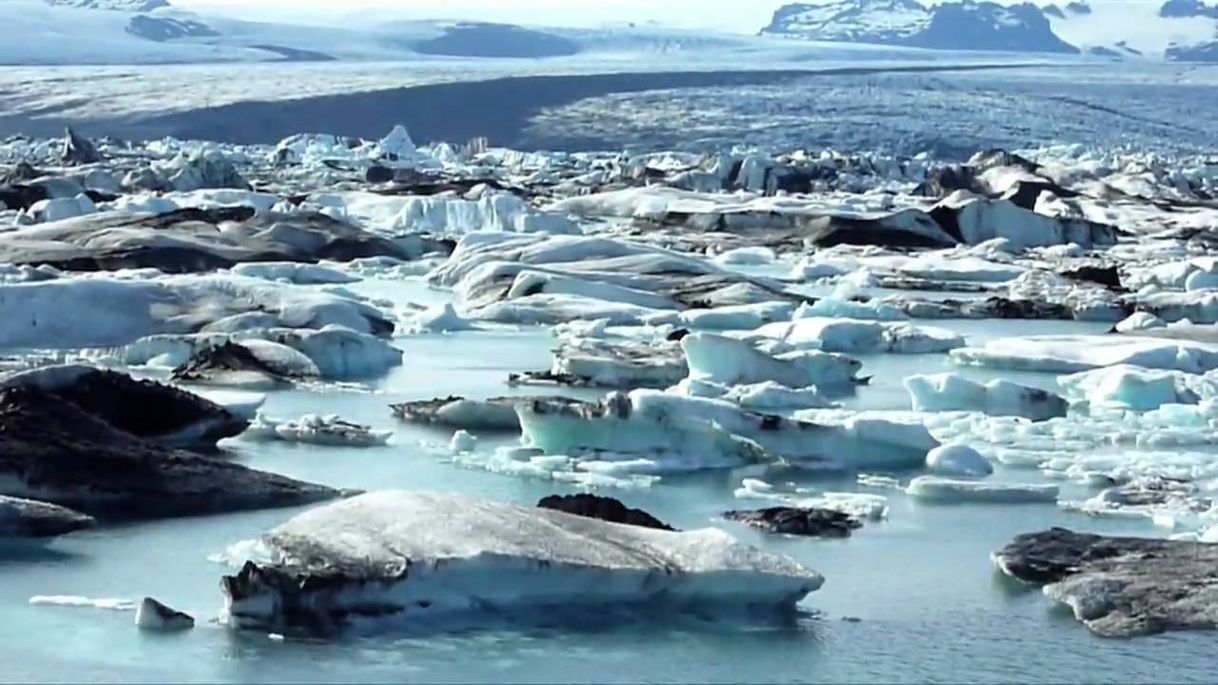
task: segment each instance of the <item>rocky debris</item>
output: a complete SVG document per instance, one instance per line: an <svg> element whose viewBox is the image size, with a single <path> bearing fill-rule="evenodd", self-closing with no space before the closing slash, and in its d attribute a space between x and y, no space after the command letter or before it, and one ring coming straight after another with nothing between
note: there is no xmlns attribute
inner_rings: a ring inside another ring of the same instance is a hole
<svg viewBox="0 0 1218 685"><path fill-rule="evenodd" d="M129 519L177 516L302 505L339 497L339 491L184 451L172 449L125 432L52 393L31 385L0 389L0 494L34 495L43 500L104 518Z"/></svg>
<svg viewBox="0 0 1218 685"><path fill-rule="evenodd" d="M1056 528L1047 531L1019 536L1009 545L992 555L1001 572L1019 580L1044 586L1046 595L1071 607L1077 619L1097 634L1106 637L1125 638L1172 631L1218 628L1218 545L1184 541L1092 535Z"/></svg>
<svg viewBox="0 0 1218 685"><path fill-rule="evenodd" d="M62 162L69 165L82 165L98 163L105 160L93 142L75 132L72 128L67 127L60 157Z"/></svg>
<svg viewBox="0 0 1218 685"><path fill-rule="evenodd" d="M472 400L457 396L446 397L391 405L393 412L400 420L411 423L440 426L447 428L472 431L493 431L516 432L521 428L515 407L519 404L530 402L539 398L519 397L503 397L484 400Z"/></svg>
<svg viewBox="0 0 1218 685"><path fill-rule="evenodd" d="M408 251L389 240L320 213L257 213L250 207L231 207L210 209L180 209L157 215L104 212L37 226L19 232L0 235L0 260L17 265L48 265L71 271L107 271L123 269L153 268L168 273L197 273L229 268L241 262L315 262L326 259L345 261L368 257L389 257L406 261L412 258ZM4 201L4 191L0 189L0 201Z"/></svg>
<svg viewBox="0 0 1218 685"><path fill-rule="evenodd" d="M37 388L73 405L117 429L137 437L172 446L214 447L217 441L241 434L250 425L247 420L204 398L155 381L137 380L125 374L86 366L52 366L0 377L0 388Z"/></svg>
<svg viewBox="0 0 1218 685"><path fill-rule="evenodd" d="M756 511L728 511L723 514L725 519L741 523L769 533L810 537L842 538L851 536L853 530L863 527L862 523L848 514L838 511L810 508L775 507Z"/></svg>
<svg viewBox="0 0 1218 685"><path fill-rule="evenodd" d="M546 497L539 501L537 507L559 511L578 516L614 523L668 531L677 530L642 510L628 507L617 499L587 494L578 494L566 496L556 495Z"/></svg>
<svg viewBox="0 0 1218 685"><path fill-rule="evenodd" d="M92 517L67 508L44 502L0 495L0 538L25 538L38 539L56 537L92 527L97 523Z"/></svg>
<svg viewBox="0 0 1218 685"><path fill-rule="evenodd" d="M192 629L195 624L194 618L187 614L173 609L150 597L145 597L137 608L135 620L136 626L142 630L168 632L174 632Z"/></svg>
<svg viewBox="0 0 1218 685"><path fill-rule="evenodd" d="M278 368L259 357L250 348L235 342L228 341L206 347L195 354L184 364L174 369L171 376L172 380L179 382L225 385L262 386L280 386L291 385L295 379L292 368Z"/></svg>

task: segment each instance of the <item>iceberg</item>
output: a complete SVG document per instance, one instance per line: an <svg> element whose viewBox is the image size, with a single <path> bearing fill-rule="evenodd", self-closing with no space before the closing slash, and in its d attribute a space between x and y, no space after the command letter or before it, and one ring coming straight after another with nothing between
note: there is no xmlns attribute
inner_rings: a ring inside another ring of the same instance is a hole
<svg viewBox="0 0 1218 685"><path fill-rule="evenodd" d="M969 480L956 480L935 476L921 476L910 482L906 489L907 494L914 499L931 502L946 503L1032 504L1037 503L1055 503L1060 489L1055 485L1041 485L985 482Z"/></svg>
<svg viewBox="0 0 1218 685"><path fill-rule="evenodd" d="M1130 365L1117 365L1074 374L1058 378L1058 383L1070 397L1080 400L1085 400L1093 407L1131 410L1136 411L1151 411L1170 404L1197 404L1203 398L1189 386L1207 384L1207 395L1213 397L1218 388L1204 377L1173 371L1152 370Z"/></svg>
<svg viewBox="0 0 1218 685"><path fill-rule="evenodd" d="M807 411L818 419L802 420L750 412L724 400L688 397L648 390L636 390L627 395L616 392L597 405L570 401L537 402L517 407L525 442L547 453L587 459L653 459L671 472L733 467L768 462L779 456L805 468L848 470L872 467L915 468L923 466L928 452L939 444L921 423L896 419L858 416L842 412L825 412Z"/></svg>
<svg viewBox="0 0 1218 685"><path fill-rule="evenodd" d="M857 376L863 365L859 361L840 355L814 351L800 351L774 356L761 351L745 341L707 333L693 333L684 337L680 343L688 364L690 379L732 386L772 382L791 388L804 388L812 386L848 385L857 382Z"/></svg>
<svg viewBox="0 0 1218 685"><path fill-rule="evenodd" d="M993 465L983 456L974 449L965 445L953 444L940 446L928 453L926 463L927 468L930 473L942 476L961 477L974 477L979 478L988 476L993 473Z"/></svg>
<svg viewBox="0 0 1218 685"><path fill-rule="evenodd" d="M1066 416L1069 404L1065 399L1039 388L1024 386L1003 380L995 380L984 384L970 380L959 374L946 373L936 375L912 376L905 378L904 384L911 397L913 410L921 412L945 412L958 411L981 412L991 416L1014 416L1040 421Z"/></svg>
<svg viewBox="0 0 1218 685"><path fill-rule="evenodd" d="M946 329L900 323L816 317L799 319L789 322L768 324L750 334L750 339L771 339L784 343L794 349L817 349L826 352L864 354L877 353L912 354L942 353L961 347L965 344L964 338Z"/></svg>
<svg viewBox="0 0 1218 685"><path fill-rule="evenodd" d="M237 574L222 578L225 621L234 628L323 630L339 628L357 619L395 621L409 625L443 625L443 621L483 615L511 616L540 611L619 608L659 611L724 607L763 607L788 610L823 583L823 577L787 558L748 547L718 529L679 533L611 523L540 508L528 508L456 495L389 491L365 495L301 514L263 537L271 558L266 563L247 562Z"/></svg>
<svg viewBox="0 0 1218 685"><path fill-rule="evenodd" d="M1080 335L1004 337L986 342L985 347L956 349L950 353L951 359L958 364L1017 370L1037 371L1055 373L1071 373L1124 364L1154 369L1176 370L1191 373L1201 373L1218 368L1218 345L1123 335L1096 336Z"/></svg>
<svg viewBox="0 0 1218 685"><path fill-rule="evenodd" d="M278 421L259 414L244 435L247 439L256 440L279 441L326 446L361 447L384 446L393 435L392 431L379 431L366 426L343 420L335 415L326 416L306 415L295 421Z"/></svg>

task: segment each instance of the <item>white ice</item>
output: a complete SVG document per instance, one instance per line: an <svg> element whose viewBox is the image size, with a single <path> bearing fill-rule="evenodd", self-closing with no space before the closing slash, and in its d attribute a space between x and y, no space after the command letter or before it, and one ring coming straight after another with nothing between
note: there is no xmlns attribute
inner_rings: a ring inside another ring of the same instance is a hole
<svg viewBox="0 0 1218 685"><path fill-rule="evenodd" d="M975 382L955 372L933 375L918 375L906 377L904 384L911 397L913 410L922 412L977 411L993 416L1017 416L1039 421L1066 415L1067 403L1062 398L1039 389L1020 385L1004 380L996 380L985 383Z"/></svg>
<svg viewBox="0 0 1218 685"><path fill-rule="evenodd" d="M790 607L823 584L823 577L785 557L745 546L718 528L679 533L612 524L559 512L456 495L389 491L356 497L301 514L264 536L273 554L289 564L306 548L313 573L323 574L340 567L350 582L348 588L330 587L319 593L304 591L299 608L331 614L348 611L358 614L361 607L393 608L399 619L414 621L487 611L518 612L554 607L651 606L753 606ZM249 597L228 600L224 613L230 623L244 627L266 626L286 617L277 609L285 599L267 587ZM409 575L394 570L410 567Z"/></svg>
<svg viewBox="0 0 1218 685"><path fill-rule="evenodd" d="M279 421L259 414L242 436L251 440L266 440L339 447L371 447L385 445L392 436L392 431L380 431L344 420L336 415L324 416L306 415L296 420Z"/></svg>
<svg viewBox="0 0 1218 685"><path fill-rule="evenodd" d="M998 483L968 480L955 480L934 476L921 476L911 481L906 490L907 494L916 499L930 502L953 503L1025 504L1038 503L1054 503L1059 495L1059 487L1051 485Z"/></svg>
<svg viewBox="0 0 1218 685"><path fill-rule="evenodd" d="M1122 335L1063 335L1059 336L1030 336L989 340L980 348L964 348L951 351L951 360L961 364L1018 370L1069 373L1122 364L1198 373L1218 368L1218 345Z"/></svg>

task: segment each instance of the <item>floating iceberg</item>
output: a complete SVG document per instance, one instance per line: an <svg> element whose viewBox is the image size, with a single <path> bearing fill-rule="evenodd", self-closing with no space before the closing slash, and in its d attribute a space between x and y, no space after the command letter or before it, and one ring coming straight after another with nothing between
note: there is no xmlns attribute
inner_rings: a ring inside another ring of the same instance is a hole
<svg viewBox="0 0 1218 685"><path fill-rule="evenodd" d="M824 582L819 575L787 558L745 546L716 529L679 533L615 524L539 508L529 508L454 495L388 491L366 495L301 514L263 537L272 557L268 564L247 563L238 574L223 578L226 622L237 628L326 630L360 619L386 619L418 625L491 613L502 616L541 611L636 607L644 611L751 606L789 609Z"/></svg>
<svg viewBox="0 0 1218 685"><path fill-rule="evenodd" d="M1212 397L1218 393L1218 384L1203 377L1176 371L1153 370L1127 365L1118 365L1061 377L1057 381L1069 397L1089 402L1092 407L1123 409L1138 411L1151 411L1168 404L1197 404L1202 399L1201 395L1190 386L1205 386L1207 396Z"/></svg>
<svg viewBox="0 0 1218 685"><path fill-rule="evenodd" d="M935 475L957 477L985 477L991 475L993 471L993 465L983 456L974 449L965 445L953 444L940 446L928 453L926 463L928 471Z"/></svg>
<svg viewBox="0 0 1218 685"><path fill-rule="evenodd" d="M681 347L687 360L691 379L731 386L771 382L778 383L789 388L805 388L811 386L848 385L855 382L863 364L848 357L816 351L800 351L774 356L761 351L746 341L705 333L693 333L681 339Z"/></svg>
<svg viewBox="0 0 1218 685"><path fill-rule="evenodd" d="M1201 373L1218 368L1218 345L1123 335L1095 336L1064 335L1005 338L988 341L983 348L964 348L951 351L952 360L960 364L1009 369L1061 373L1070 373L1123 364L1155 369L1177 370L1192 373Z"/></svg>
<svg viewBox="0 0 1218 685"><path fill-rule="evenodd" d="M803 318L790 322L769 324L758 329L749 337L756 339L770 339L782 342L794 349L818 349L825 352L865 354L873 353L920 354L946 352L963 346L965 342L961 336L945 329L900 323L829 318Z"/></svg>
<svg viewBox="0 0 1218 685"><path fill-rule="evenodd" d="M1020 385L1004 380L995 380L984 384L970 380L959 374L947 373L927 376L910 376L905 379L904 384L912 399L912 410L923 412L977 411L993 416L1017 416L1037 421L1066 416L1069 404L1062 398L1041 389Z"/></svg>
<svg viewBox="0 0 1218 685"><path fill-rule="evenodd" d="M1059 493L1058 485L1048 485L999 483L966 480L955 480L934 476L921 476L911 481L906 490L908 495L919 500L946 503L978 503L1011 504L1055 503Z"/></svg>

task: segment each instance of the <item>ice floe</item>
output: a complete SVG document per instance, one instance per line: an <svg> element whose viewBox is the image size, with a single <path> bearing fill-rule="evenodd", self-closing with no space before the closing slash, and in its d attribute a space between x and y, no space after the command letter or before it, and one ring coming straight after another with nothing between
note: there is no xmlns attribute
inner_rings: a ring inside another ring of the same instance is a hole
<svg viewBox="0 0 1218 685"><path fill-rule="evenodd" d="M822 577L789 559L742 545L718 529L678 533L609 523L540 508L527 508L462 496L388 491L366 495L301 514L263 537L273 558L269 564L247 563L238 574L223 578L226 620L235 627L264 629L337 627L357 618L404 621L416 625L491 611L498 614L580 608L626 607L711 610L720 606L765 606L788 609L823 583ZM309 579L330 578L323 590Z"/></svg>

